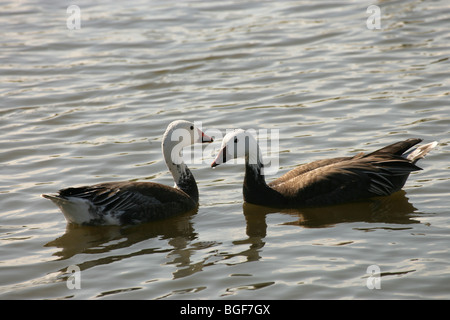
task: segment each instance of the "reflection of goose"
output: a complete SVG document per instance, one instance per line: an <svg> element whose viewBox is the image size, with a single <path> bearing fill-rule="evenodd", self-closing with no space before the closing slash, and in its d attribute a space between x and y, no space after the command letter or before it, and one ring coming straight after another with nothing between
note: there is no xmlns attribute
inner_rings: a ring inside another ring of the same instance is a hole
<svg viewBox="0 0 450 320"><path fill-rule="evenodd" d="M411 215L416 209L408 200L405 191L402 190L390 196L373 198L368 200L322 207L310 208L301 208L279 209L247 203L244 203L243 208L247 223L247 234L265 236L265 217L267 214L278 213L287 214L298 219L295 221L284 223L286 225L295 225L308 228L320 228L333 226L339 223L358 222L364 222L373 223L377 222L395 224L413 224L421 222L414 219Z"/></svg>
<svg viewBox="0 0 450 320"><path fill-rule="evenodd" d="M98 257L94 254L102 254L97 262L88 259L88 261L79 265L82 269L86 263L86 268L101 264L109 263L121 259L125 259L133 256L164 252L161 247L157 245L150 245L149 248L141 249L135 252L131 251L122 256L116 256L119 249L126 248L130 248L135 244L155 238L155 243L162 241L163 246L169 244L173 249L178 250L185 248L190 241L194 240L197 236L192 222L193 212L187 213L149 223L123 226L88 226L80 227L74 224L68 224L65 233L61 236L47 243L44 247L54 247L60 249L52 254L62 260L68 259L78 254L90 254L94 258Z"/></svg>
<svg viewBox="0 0 450 320"><path fill-rule="evenodd" d="M199 197L197 185L193 175L181 158L180 154L181 148L195 143L212 142L212 138L207 136L190 122L179 120L171 123L164 134L162 144L162 149L165 161L175 181L175 188L152 182L118 182L102 183L97 185L63 189L56 195L42 195L51 200L60 208L68 222L78 224L105 225L135 224L165 218L196 209Z"/></svg>
<svg viewBox="0 0 450 320"><path fill-rule="evenodd" d="M369 154L361 153L352 157L342 157L316 161L305 165L301 165L266 185L263 173L263 162L261 152L257 142L251 134L240 129L225 135L221 149L212 165L214 167L231 159L239 157L245 157L245 175L243 188L244 200L249 203L279 207L291 207L329 205L353 201L372 197L389 195L401 189L412 171L422 170L414 164L436 146L437 142L427 144L407 152L411 147L419 143L422 139L410 139L392 144Z"/></svg>
<svg viewBox="0 0 450 320"><path fill-rule="evenodd" d="M55 248L53 255L60 260L66 260L70 262L73 256L83 254L86 258L76 265L83 271L95 267L133 259L140 259L147 262L152 256L156 261L165 260L164 264L169 266L174 279L190 275L203 270L198 261L191 258L199 251L203 252L206 248L216 246L217 242L211 241L191 244L198 236L192 221L194 212L190 212L165 219L144 224L121 226L85 226L81 227L68 223L65 234L47 243L45 247ZM58 271L66 275L67 265ZM100 293L99 297L104 294L121 293L114 290L108 293ZM144 241L146 245L138 245Z"/></svg>

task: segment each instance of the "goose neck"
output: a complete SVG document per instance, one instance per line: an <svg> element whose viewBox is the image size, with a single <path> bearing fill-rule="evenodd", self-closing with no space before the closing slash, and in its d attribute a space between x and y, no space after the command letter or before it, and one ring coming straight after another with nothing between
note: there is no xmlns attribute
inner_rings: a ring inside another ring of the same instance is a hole
<svg viewBox="0 0 450 320"><path fill-rule="evenodd" d="M184 162L182 158L181 153L182 148L173 141L169 139L164 139L162 145L162 149L165 162L169 170L173 177L175 183L175 187L179 188L187 194L196 202L198 202L199 195L197 185L195 179L193 175L187 166Z"/></svg>

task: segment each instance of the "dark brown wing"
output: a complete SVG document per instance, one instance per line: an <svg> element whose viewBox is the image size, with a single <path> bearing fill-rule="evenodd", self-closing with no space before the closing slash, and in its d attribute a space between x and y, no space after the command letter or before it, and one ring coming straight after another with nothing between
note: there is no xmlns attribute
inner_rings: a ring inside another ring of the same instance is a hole
<svg viewBox="0 0 450 320"><path fill-rule="evenodd" d="M382 152L378 154L374 153L365 156L360 154L352 158L337 158L317 161L294 169L275 181L268 183L270 187L282 194L289 204L308 205L325 205L346 202L376 196L385 196L401 189L405 182L410 172L421 169L403 157Z"/></svg>
<svg viewBox="0 0 450 320"><path fill-rule="evenodd" d="M282 184L298 177L306 174L309 172L316 172L312 174L320 174L317 172L323 172L321 169L335 164L355 158L355 157L340 157L336 158L320 160L298 166L283 175L275 180L267 184L272 187ZM358 158L364 154L360 154L356 156Z"/></svg>
<svg viewBox="0 0 450 320"><path fill-rule="evenodd" d="M66 199L72 197L85 199L90 201L92 210L94 210L99 221L92 221L93 224L101 224L102 217L109 215L117 217L124 224L151 221L169 217L195 208L196 204L188 195L181 190L157 183L147 182L111 182L88 186L64 189L59 191L59 196Z"/></svg>
<svg viewBox="0 0 450 320"><path fill-rule="evenodd" d="M402 155L408 150L415 145L421 142L422 140L423 139L416 138L412 138L404 141L400 141L387 146L377 150L367 155L368 156L384 154L388 154L400 156Z"/></svg>

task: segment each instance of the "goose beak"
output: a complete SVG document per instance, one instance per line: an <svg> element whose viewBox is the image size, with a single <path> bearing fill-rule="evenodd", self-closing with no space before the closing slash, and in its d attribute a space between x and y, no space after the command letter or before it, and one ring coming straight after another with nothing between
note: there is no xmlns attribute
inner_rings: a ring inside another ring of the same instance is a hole
<svg viewBox="0 0 450 320"><path fill-rule="evenodd" d="M220 164L227 162L226 161L226 147L222 148L216 157L216 158L211 165L212 169Z"/></svg>
<svg viewBox="0 0 450 320"><path fill-rule="evenodd" d="M201 134L201 142L204 143L210 143L214 141L215 140L211 137L207 135L203 132L199 130Z"/></svg>
<svg viewBox="0 0 450 320"><path fill-rule="evenodd" d="M210 143L214 141L212 137L208 136L202 132L202 143Z"/></svg>

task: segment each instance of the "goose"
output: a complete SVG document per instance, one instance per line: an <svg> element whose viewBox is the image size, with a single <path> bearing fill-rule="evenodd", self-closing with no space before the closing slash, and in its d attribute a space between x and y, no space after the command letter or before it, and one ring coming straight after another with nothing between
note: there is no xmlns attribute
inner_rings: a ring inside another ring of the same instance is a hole
<svg viewBox="0 0 450 320"><path fill-rule="evenodd" d="M324 206L356 201L379 196L387 196L401 189L404 185L410 173L422 169L416 166L416 162L423 157L437 145L436 141L429 143L408 151L412 147L423 140L414 138L394 143L368 154L360 153L351 157L340 157L315 161L308 164L300 165L276 179L268 183L265 182L263 160L260 148L256 140L252 134L240 128L229 133L224 137L221 148L211 166L215 167L237 157L245 157L245 176L243 186L243 195L245 202L264 206L289 208L302 207Z"/></svg>
<svg viewBox="0 0 450 320"><path fill-rule="evenodd" d="M59 207L68 223L83 225L114 225L137 224L166 218L193 210L198 208L199 194L196 182L193 175L182 159L180 153L182 148L195 143L213 142L212 138L206 135L192 123L184 120L177 120L169 124L163 136L162 143L162 151L165 162L175 182L174 187L152 182L133 182L127 181L102 183L90 186L72 187L59 190L57 194L43 194L42 197L49 199Z"/></svg>

